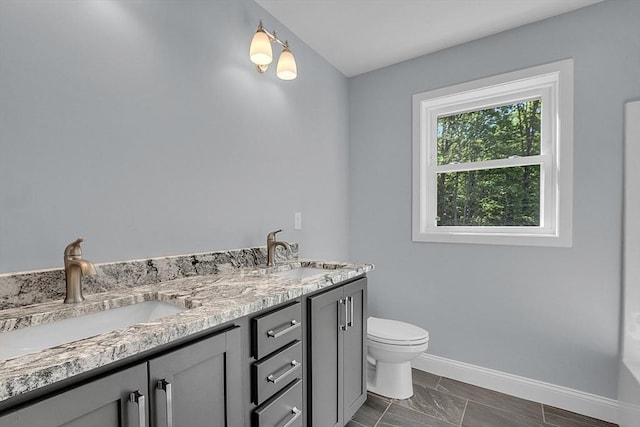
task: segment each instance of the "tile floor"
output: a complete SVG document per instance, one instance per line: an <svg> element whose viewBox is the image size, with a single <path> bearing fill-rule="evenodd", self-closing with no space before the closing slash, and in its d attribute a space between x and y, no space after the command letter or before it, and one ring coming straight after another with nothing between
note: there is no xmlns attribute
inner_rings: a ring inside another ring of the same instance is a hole
<svg viewBox="0 0 640 427"><path fill-rule="evenodd" d="M367 401L346 427L450 427L454 426L471 427L543 427L547 426L566 427L613 427L613 424L545 405L529 401L417 370L413 370L414 396L406 400L389 399L369 393Z"/></svg>

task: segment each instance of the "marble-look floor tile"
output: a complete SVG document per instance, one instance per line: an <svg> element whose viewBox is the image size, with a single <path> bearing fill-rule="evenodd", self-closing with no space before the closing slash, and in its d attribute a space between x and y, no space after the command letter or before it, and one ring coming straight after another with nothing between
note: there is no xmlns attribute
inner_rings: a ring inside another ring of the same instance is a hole
<svg viewBox="0 0 640 427"><path fill-rule="evenodd" d="M469 401L467 405L461 427L468 427L544 427L543 423L530 418L518 416L511 412L501 410L474 402Z"/></svg>
<svg viewBox="0 0 640 427"><path fill-rule="evenodd" d="M414 384L414 394L411 398L404 400L394 401L394 404L423 413L443 421L455 424L459 424L461 420L466 401L465 399L443 392Z"/></svg>
<svg viewBox="0 0 640 427"><path fill-rule="evenodd" d="M612 427L617 425L608 422L592 418L572 412L546 405L543 405L544 417L545 422L550 425L560 427Z"/></svg>
<svg viewBox="0 0 640 427"><path fill-rule="evenodd" d="M436 388L441 377L428 372L422 371L416 369L412 369L412 380L413 384L414 384L429 388L434 389Z"/></svg>
<svg viewBox="0 0 640 427"><path fill-rule="evenodd" d="M414 395L411 399L403 400L391 399L369 393L369 402L356 415L348 427L450 427L454 426L471 427L618 427L613 424L557 408L529 401L417 370L413 370ZM371 424L378 415L378 421Z"/></svg>
<svg viewBox="0 0 640 427"><path fill-rule="evenodd" d="M358 423L355 425L361 425L367 427L374 427L390 404L390 402L378 396L372 394L368 394L367 399L360 409L357 412L352 419L353 422Z"/></svg>
<svg viewBox="0 0 640 427"><path fill-rule="evenodd" d="M402 407L396 404L392 404L377 425L379 427L455 427L459 425L448 423L416 411Z"/></svg>
<svg viewBox="0 0 640 427"><path fill-rule="evenodd" d="M485 405L510 412L516 415L527 417L542 422L543 420L541 404L483 388L447 378L442 378L437 386L437 390L467 399Z"/></svg>

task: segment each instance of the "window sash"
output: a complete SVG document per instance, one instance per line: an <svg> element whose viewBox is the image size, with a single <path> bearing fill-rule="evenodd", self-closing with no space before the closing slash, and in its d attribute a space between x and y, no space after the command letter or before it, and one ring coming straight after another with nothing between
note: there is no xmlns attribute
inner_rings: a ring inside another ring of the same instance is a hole
<svg viewBox="0 0 640 427"><path fill-rule="evenodd" d="M557 95L557 85L545 81L544 86L524 90L520 89L506 94L495 95L487 99L478 100L474 95L474 100L455 104L443 105L441 100L429 100L421 103L420 117L422 132L421 139L424 143L424 148L426 153L429 166L437 165L437 127L438 117L465 113L503 105L507 105L539 98L541 102L540 155L549 154L554 155L554 130L556 127L557 113L554 106L554 99ZM502 90L509 90L509 86L505 84ZM518 82L517 86L521 86L523 82ZM427 133L427 129L432 131Z"/></svg>
<svg viewBox="0 0 640 427"><path fill-rule="evenodd" d="M427 199L426 194L421 198L425 203L421 210L423 214L421 221L421 233L432 233L440 231L455 232L489 233L526 234L548 234L555 230L556 220L554 215L555 205L552 195L556 194L551 187L552 180L547 177L554 175L548 156L534 156L541 161L529 161L531 157L504 160L512 160L508 166L490 167L478 167L477 163L490 163L494 165L507 162L503 161L491 161L441 166L436 168L431 168L425 175L421 186L425 193L434 194L434 197ZM506 226L502 227L490 226L454 226L438 225L436 220L437 214L437 175L444 172L448 173L475 170L481 170L525 166L540 165L540 226Z"/></svg>

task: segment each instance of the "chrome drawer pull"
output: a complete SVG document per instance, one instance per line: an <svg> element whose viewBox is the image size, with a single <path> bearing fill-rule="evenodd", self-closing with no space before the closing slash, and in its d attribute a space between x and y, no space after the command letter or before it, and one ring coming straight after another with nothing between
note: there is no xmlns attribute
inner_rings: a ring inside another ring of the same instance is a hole
<svg viewBox="0 0 640 427"><path fill-rule="evenodd" d="M290 363L291 367L289 369L276 378L273 374L271 374L267 377L267 381L271 383L276 384L282 380L283 378L287 376L293 372L302 365L298 361L294 360Z"/></svg>
<svg viewBox="0 0 640 427"><path fill-rule="evenodd" d="M291 320L290 324L291 325L287 327L281 330L282 331L275 332L271 330L267 332L267 336L271 338L278 338L292 331L301 326L301 323L296 320Z"/></svg>
<svg viewBox="0 0 640 427"><path fill-rule="evenodd" d="M347 327L353 327L354 306L354 299L352 296L348 296L347 299L348 303L349 301L350 311L350 315L348 316Z"/></svg>
<svg viewBox="0 0 640 427"><path fill-rule="evenodd" d="M166 414L167 424L166 422L167 427L173 427L172 392L172 384L164 379L157 381L156 388L158 390L162 390L165 392L166 400Z"/></svg>
<svg viewBox="0 0 640 427"><path fill-rule="evenodd" d="M138 390L129 394L129 401L138 405L138 427L145 427L146 425L145 416L146 412L145 405L145 398L143 394Z"/></svg>
<svg viewBox="0 0 640 427"><path fill-rule="evenodd" d="M347 330L349 325L348 325L347 321L348 317L348 308L346 299L340 299L339 302L339 304L344 304L344 317L345 323L344 325L340 325L340 330L345 331Z"/></svg>
<svg viewBox="0 0 640 427"><path fill-rule="evenodd" d="M292 425L302 414L302 410L298 409L297 407L293 407L291 411L291 412L293 415L293 417L285 424L281 427L288 427Z"/></svg>

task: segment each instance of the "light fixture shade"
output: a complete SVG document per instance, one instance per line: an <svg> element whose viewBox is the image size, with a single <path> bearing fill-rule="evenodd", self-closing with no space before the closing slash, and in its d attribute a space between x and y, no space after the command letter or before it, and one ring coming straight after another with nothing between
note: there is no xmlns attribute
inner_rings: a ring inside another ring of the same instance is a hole
<svg viewBox="0 0 640 427"><path fill-rule="evenodd" d="M250 59L254 64L259 65L267 65L271 63L273 57L271 45L271 41L267 35L263 30L259 29L254 35L251 42L250 49Z"/></svg>
<svg viewBox="0 0 640 427"><path fill-rule="evenodd" d="M276 73L278 77L283 80L294 80L297 76L297 68L294 56L293 55L287 46L285 46L278 60Z"/></svg>

